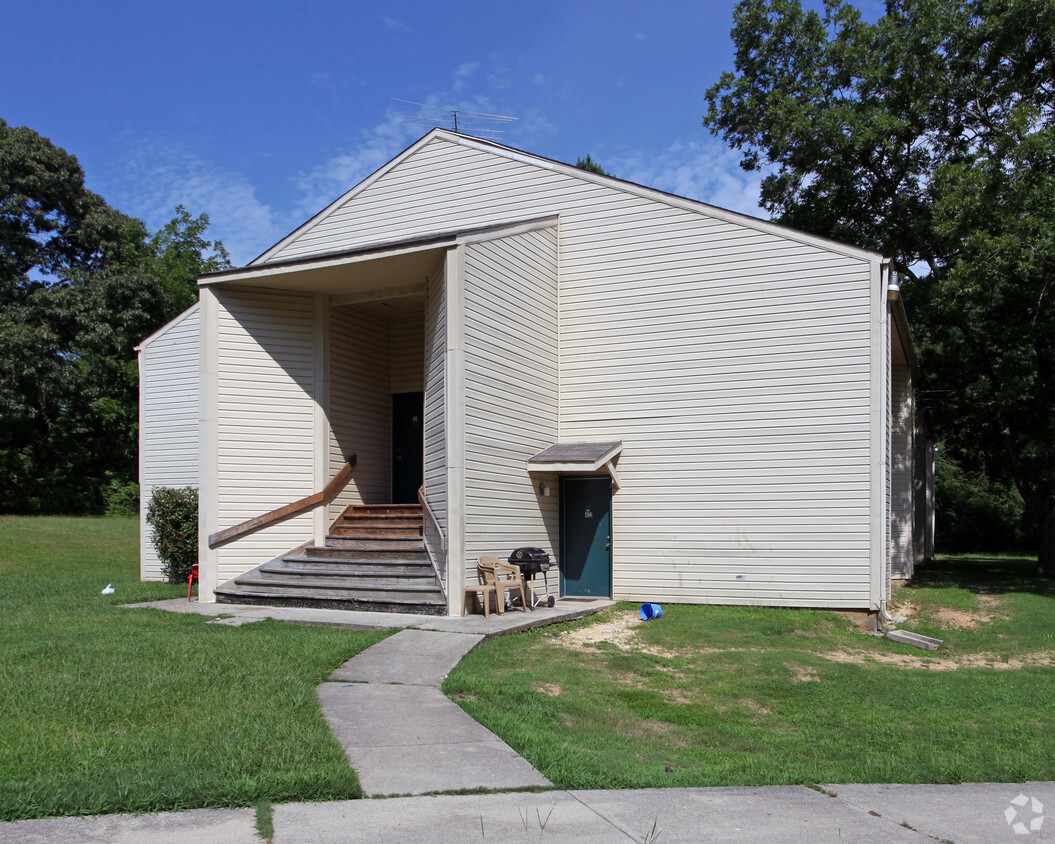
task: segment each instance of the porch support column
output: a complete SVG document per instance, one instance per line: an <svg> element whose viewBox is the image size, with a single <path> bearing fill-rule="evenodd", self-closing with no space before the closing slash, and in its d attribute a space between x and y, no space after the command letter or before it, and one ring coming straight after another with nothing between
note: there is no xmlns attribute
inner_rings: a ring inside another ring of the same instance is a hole
<svg viewBox="0 0 1055 844"><path fill-rule="evenodd" d="M464 277L465 246L460 245L446 252L445 277L447 335L446 339L445 408L446 423L448 567L448 615L460 615L466 575L465 524L465 346Z"/></svg>
<svg viewBox="0 0 1055 844"><path fill-rule="evenodd" d="M330 312L330 296L316 292L314 299L314 374L313 382L314 394L313 422L314 426L314 491L322 491L330 479L330 457L329 452L331 435L329 418L330 390L328 361ZM330 523L328 503L314 509L313 541L316 546L324 546Z"/></svg>
<svg viewBox="0 0 1055 844"><path fill-rule="evenodd" d="M214 602L214 591L218 584L218 549L209 547L208 537L218 531L218 315L219 304L215 292L208 286L200 288L199 382L199 602Z"/></svg>

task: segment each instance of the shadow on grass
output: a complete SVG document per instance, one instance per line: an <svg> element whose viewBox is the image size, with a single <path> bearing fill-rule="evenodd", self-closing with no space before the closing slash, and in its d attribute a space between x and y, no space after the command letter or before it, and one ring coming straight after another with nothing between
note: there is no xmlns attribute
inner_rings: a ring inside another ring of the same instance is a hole
<svg viewBox="0 0 1055 844"><path fill-rule="evenodd" d="M941 556L918 569L906 588L957 588L981 595L1026 594L1055 599L1055 580L1035 577L1036 560L1028 557L984 555Z"/></svg>

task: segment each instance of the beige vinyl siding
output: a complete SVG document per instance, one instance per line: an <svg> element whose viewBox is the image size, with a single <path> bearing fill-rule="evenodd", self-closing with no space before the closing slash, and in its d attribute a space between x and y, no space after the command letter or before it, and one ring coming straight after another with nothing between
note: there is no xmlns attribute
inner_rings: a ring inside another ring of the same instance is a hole
<svg viewBox="0 0 1055 844"><path fill-rule="evenodd" d="M424 317L416 319L394 320L391 325L391 393L421 392L424 390L424 354L425 334Z"/></svg>
<svg viewBox="0 0 1055 844"><path fill-rule="evenodd" d="M891 406L892 419L891 436L891 535L890 546L891 578L906 579L913 575L913 482L914 422L912 406L912 388L908 366L895 364L892 371L891 389L892 393Z"/></svg>
<svg viewBox="0 0 1055 844"><path fill-rule="evenodd" d="M447 508L446 413L445 381L446 367L446 296L444 272L441 268L429 278L427 289L425 352L427 357L424 390L424 484L428 502L444 532L448 531Z"/></svg>
<svg viewBox="0 0 1055 844"><path fill-rule="evenodd" d="M729 238L716 241L686 230L683 243L664 242L665 252L697 258L649 262L643 245L631 234L626 248L596 253L597 266L570 266L562 247L561 344L561 439L624 440L618 468L621 484L613 499L614 590L617 597L633 600L862 607L868 605L870 558L869 505L869 264L759 233L741 232L732 252Z"/></svg>
<svg viewBox="0 0 1055 844"><path fill-rule="evenodd" d="M314 305L312 295L222 288L215 291L218 302L217 376L218 380L217 493L218 529L223 529L314 493ZM312 538L314 517L308 512L243 537L218 549L218 580L220 584Z"/></svg>
<svg viewBox="0 0 1055 844"><path fill-rule="evenodd" d="M465 397L466 581L475 582L476 559L484 553L506 557L516 546L540 546L556 553L558 523L556 496L541 497L526 470L527 459L558 440L557 236L555 226L465 247Z"/></svg>
<svg viewBox="0 0 1055 844"><path fill-rule="evenodd" d="M199 338L199 307L194 305L142 344L139 355L140 384L139 479L141 492L140 509L140 575L142 580L163 580L162 565L151 540L151 530L146 521L146 512L153 489L159 487L197 487L199 467L198 424L199 381L198 374Z"/></svg>
<svg viewBox="0 0 1055 844"><path fill-rule="evenodd" d="M870 472L876 438L886 437L871 413L886 385L872 381L871 306L877 294L871 281L878 258L758 224L560 171L548 165L436 136L277 249L263 262L299 258L403 239L560 215L559 342L559 439L625 441L613 507L616 596L636 600L844 607L870 606L870 572L886 563L873 538L870 507L877 490ZM531 318L501 276L529 270L530 260L517 258L514 271L478 268L467 295L473 325L518 326L520 340L500 334L494 361L466 375L468 427L486 397L512 382L519 385L518 356L544 354L544 344L525 339ZM528 525L484 528L485 493L470 491L467 555L527 543ZM512 483L502 441L526 433L511 424L501 438L472 431L474 482ZM525 472L512 512L520 514L530 482ZM499 525L511 507L492 500L493 524ZM540 401L546 388L526 383L524 400Z"/></svg>
<svg viewBox="0 0 1055 844"><path fill-rule="evenodd" d="M330 381L330 420L331 424L330 477L334 476L344 464L349 453L357 454L357 464L348 483L330 505L330 522L334 521L346 505L360 503L384 503L390 501L391 479L391 357L392 333L387 322L354 305L334 308L331 314Z"/></svg>
<svg viewBox="0 0 1055 844"><path fill-rule="evenodd" d="M425 355L424 380L424 487L427 502L443 532L443 537L438 536L431 520L426 514L423 525L424 535L444 588L448 592L448 564L444 549L449 529L447 499L447 437L445 384L447 359L446 352L447 329L446 312L446 293L444 272L441 267L428 279L427 286L424 345Z"/></svg>

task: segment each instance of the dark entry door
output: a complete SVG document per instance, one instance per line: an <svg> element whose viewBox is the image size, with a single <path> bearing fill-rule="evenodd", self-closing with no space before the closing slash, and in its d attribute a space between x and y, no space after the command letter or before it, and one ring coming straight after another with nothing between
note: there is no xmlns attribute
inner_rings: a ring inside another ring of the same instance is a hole
<svg viewBox="0 0 1055 844"><path fill-rule="evenodd" d="M561 593L568 596L583 597L612 597L611 514L611 479L607 476L562 477L560 491L561 513Z"/></svg>
<svg viewBox="0 0 1055 844"><path fill-rule="evenodd" d="M392 447L392 503L416 503L418 490L423 482L423 392L393 394L392 416L393 424Z"/></svg>

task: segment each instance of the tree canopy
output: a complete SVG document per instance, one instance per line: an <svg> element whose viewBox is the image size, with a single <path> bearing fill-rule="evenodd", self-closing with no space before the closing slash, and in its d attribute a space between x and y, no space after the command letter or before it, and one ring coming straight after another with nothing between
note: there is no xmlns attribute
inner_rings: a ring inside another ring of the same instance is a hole
<svg viewBox="0 0 1055 844"><path fill-rule="evenodd" d="M1049 0L888 0L885 15L871 24L847 1L825 0L822 11L806 11L797 0L741 0L734 14L735 72L726 72L708 92L704 124L741 152L745 170L764 170L761 204L783 223L887 254L901 273L920 356L928 410L945 445L994 474L1012 477L1038 527L1038 573L1055 577L1055 309L1052 305L1055 259L1055 7Z"/></svg>
<svg viewBox="0 0 1055 844"><path fill-rule="evenodd" d="M195 301L197 275L230 265L222 245L204 240L208 219L204 214L194 218L181 206L173 220L151 237L142 223L115 210L84 185L84 176L77 159L27 127L12 127L0 121L0 512L99 512L107 488L131 484L137 475L136 440L138 381L135 344Z"/></svg>
<svg viewBox="0 0 1055 844"><path fill-rule="evenodd" d="M585 158L579 157L575 163L577 168L607 176L612 176L613 174L609 172L591 158L589 153Z"/></svg>

